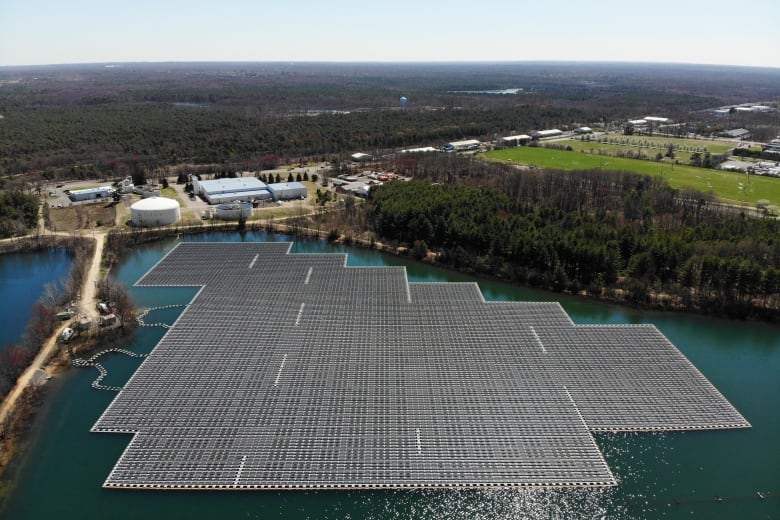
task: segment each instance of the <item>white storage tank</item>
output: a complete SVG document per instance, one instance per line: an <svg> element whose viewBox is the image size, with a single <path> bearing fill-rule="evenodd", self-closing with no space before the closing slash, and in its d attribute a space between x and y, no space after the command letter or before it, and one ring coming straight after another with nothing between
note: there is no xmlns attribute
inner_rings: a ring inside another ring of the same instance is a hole
<svg viewBox="0 0 780 520"><path fill-rule="evenodd" d="M247 202L235 202L233 203L225 203L217 205L215 212L216 218L223 220L234 220L249 219L252 215L252 204Z"/></svg>
<svg viewBox="0 0 780 520"><path fill-rule="evenodd" d="M180 210L179 203L175 200L163 197L151 197L140 200L131 206L131 219L134 226L148 227L169 225L180 221Z"/></svg>

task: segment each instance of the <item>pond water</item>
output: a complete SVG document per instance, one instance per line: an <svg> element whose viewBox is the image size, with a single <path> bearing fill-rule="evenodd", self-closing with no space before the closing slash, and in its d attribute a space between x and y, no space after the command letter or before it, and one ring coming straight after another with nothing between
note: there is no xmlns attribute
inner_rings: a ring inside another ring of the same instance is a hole
<svg viewBox="0 0 780 520"><path fill-rule="evenodd" d="M0 518L34 519L52 517L89 519L120 518L392 518L690 518L776 518L780 517L780 330L778 326L722 320L670 313L643 312L477 279L487 300L559 301L576 323L654 323L753 425L752 429L654 434L600 434L595 437L620 485L612 489L542 490L328 492L179 492L108 490L100 487L131 438L126 435L92 434L88 432L115 394L90 388L97 371L73 368L50 384L45 405L36 418L26 447L11 475L11 490L0 510ZM293 252L348 252L350 265L405 265L411 281L474 281L470 277L374 251L333 245L317 241L296 242ZM131 285L176 243L172 240L141 246L112 273L118 279ZM132 288L138 307L188 302L197 291L192 288ZM103 384L122 385L137 368L141 360L113 354L102 359L110 374ZM288 237L261 233L237 234L231 233L187 237L192 241L288 241ZM165 332L160 328L145 328L128 338L127 347L138 353L149 352ZM180 308L157 312L155 321L174 322Z"/></svg>
<svg viewBox="0 0 780 520"><path fill-rule="evenodd" d="M5 254L0 255L0 339L0 350L19 341L31 314L31 308L41 298L46 284L60 280L68 274L71 263L70 255L63 249L48 249L43 251Z"/></svg>

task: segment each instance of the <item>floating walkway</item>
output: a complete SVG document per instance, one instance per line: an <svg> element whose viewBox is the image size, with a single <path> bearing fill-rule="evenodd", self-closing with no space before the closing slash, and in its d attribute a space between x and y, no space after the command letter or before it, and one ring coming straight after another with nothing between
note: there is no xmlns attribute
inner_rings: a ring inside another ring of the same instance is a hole
<svg viewBox="0 0 780 520"><path fill-rule="evenodd" d="M593 432L697 430L751 426L708 381L653 325L577 326L557 303L486 302L475 283L409 283L404 267L347 267L345 254L289 254L290 243L180 243L137 283L144 286L200 286L198 293L91 430L135 435L103 486L142 489L369 489L616 486L616 481L593 438Z"/></svg>
<svg viewBox="0 0 780 520"><path fill-rule="evenodd" d="M140 314L136 318L137 324L141 327L161 327L167 329L171 328L169 324L161 322L145 324L145 319L151 312L168 309L175 308L180 308L185 307L188 305L180 304L170 304L172 305L159 306L146 309Z"/></svg>
<svg viewBox="0 0 780 520"><path fill-rule="evenodd" d="M97 363L98 358L110 353L118 353L137 358L146 358L149 354L138 354L128 350L120 348L111 348L98 353L86 360L78 358L72 359L72 366L77 367L93 367L97 369L100 374L97 379L92 382L91 386L97 390L101 390L118 392L122 390L122 387L114 386L107 386L102 384L102 380L108 376L108 372L101 364Z"/></svg>
<svg viewBox="0 0 780 520"><path fill-rule="evenodd" d="M131 351L120 348L111 348L98 353L86 360L75 357L72 361L72 366L77 367L92 367L97 369L100 374L97 379L92 382L91 386L98 390L112 391L117 392L121 391L124 387L114 386L107 386L102 384L103 379L108 376L107 370L100 364L95 361L107 353L120 353L131 357L142 358L146 358L149 354L137 354ZM167 329L171 328L169 324L160 322L147 324L144 320L151 312L168 309L186 307L186 305L180 304L170 304L172 305L158 306L146 309L135 318L140 327L161 327Z"/></svg>

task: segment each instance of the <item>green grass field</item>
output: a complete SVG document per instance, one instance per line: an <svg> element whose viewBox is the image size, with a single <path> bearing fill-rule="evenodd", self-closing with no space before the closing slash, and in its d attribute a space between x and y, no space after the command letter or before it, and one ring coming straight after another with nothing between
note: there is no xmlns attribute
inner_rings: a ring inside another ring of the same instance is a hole
<svg viewBox="0 0 780 520"><path fill-rule="evenodd" d="M608 139L613 142L608 143L576 139L557 141L553 144L572 147L576 151L583 151L587 153L598 155L615 155L619 152L629 152L637 153L641 152L651 159L655 158L658 153L665 154L670 144L674 146L676 160L688 165L694 152L704 153L709 152L713 154L722 154L733 148L733 144L718 141L685 139L676 139L664 137L629 136L609 135ZM669 158L664 157L663 161L670 164L674 162Z"/></svg>
<svg viewBox="0 0 780 520"><path fill-rule="evenodd" d="M489 160L520 165L531 165L543 168L566 170L576 170L597 169L627 171L635 173L662 177L674 188L690 187L705 192L711 192L720 200L727 203L754 206L758 200L767 199L771 205L780 206L780 179L753 175L748 178L746 174L707 169L668 163L596 155L575 151L563 151L532 147L518 147L489 152L484 156Z"/></svg>

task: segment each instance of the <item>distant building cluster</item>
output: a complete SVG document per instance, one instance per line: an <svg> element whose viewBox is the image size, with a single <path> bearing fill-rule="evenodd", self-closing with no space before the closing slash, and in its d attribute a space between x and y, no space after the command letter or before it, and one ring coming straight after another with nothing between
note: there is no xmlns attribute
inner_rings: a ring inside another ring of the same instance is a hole
<svg viewBox="0 0 780 520"><path fill-rule="evenodd" d="M644 129L648 128L652 126L663 125L668 125L672 123L671 119L664 117L651 116L647 116L640 119L628 120L624 126L630 126L639 129Z"/></svg>
<svg viewBox="0 0 780 520"><path fill-rule="evenodd" d="M780 136L779 136L771 141L763 147L763 152L769 154L774 154L780 156Z"/></svg>
<svg viewBox="0 0 780 520"><path fill-rule="evenodd" d="M776 177L780 177L780 162L760 161L754 170L754 174L764 176Z"/></svg>
<svg viewBox="0 0 780 520"><path fill-rule="evenodd" d="M718 108L713 110L714 113L718 115L728 115L734 113L760 113L769 112L773 110L773 108L769 106L763 105L739 105L735 106L730 106Z"/></svg>

